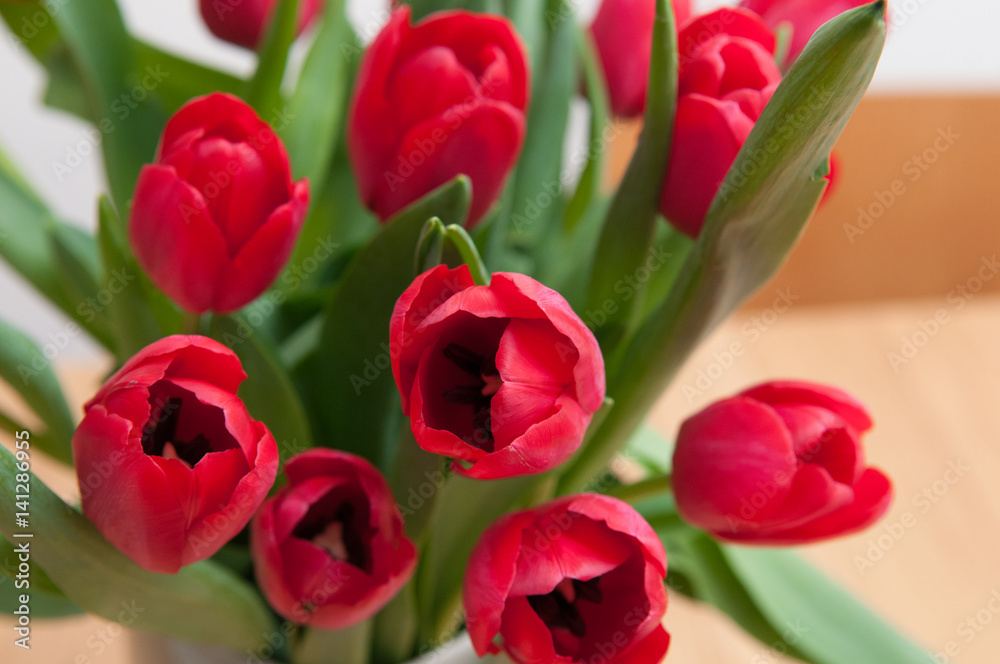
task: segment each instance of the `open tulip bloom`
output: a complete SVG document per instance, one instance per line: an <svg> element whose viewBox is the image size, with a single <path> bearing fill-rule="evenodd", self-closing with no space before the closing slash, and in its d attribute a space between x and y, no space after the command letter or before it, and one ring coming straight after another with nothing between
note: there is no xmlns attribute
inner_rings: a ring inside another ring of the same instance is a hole
<svg viewBox="0 0 1000 664"><path fill-rule="evenodd" d="M756 2L696 15L686 0L604 0L589 27L574 15L575 2L484 3L472 0L396 1L382 19L355 33L340 1L199 2L209 33L252 51L257 66L246 78L221 72L130 36L113 0L95 4L0 3L0 15L49 75L47 101L99 132L108 192L99 199L94 237L64 223L0 153L0 257L108 353L110 370L78 415L67 406L45 347L0 321L0 373L41 423L29 431L0 408L0 426L16 435L12 450L0 449L1 544L30 540L33 620L87 612L112 621L133 604L130 628L233 650L254 663L402 664L438 646L461 648L467 658L498 653L517 664L656 664L669 656L667 587L725 611L764 643L812 664L917 662L917 646L871 615L784 547L827 540L872 526L892 502L891 480L864 460L872 418L863 404L839 388L799 380L764 383L690 414L677 436L672 465L628 463L643 418L698 343L778 270L825 191L831 149L873 75L885 37L885 2ZM627 117L645 125L627 172L616 186L601 180L617 122ZM29 471L36 453L73 468L80 493L63 500ZM571 107L588 104L589 140L565 146ZM799 639L782 638L791 611L808 626ZM303 31L301 66L288 67L289 49ZM14 583L0 584L0 599L14 606ZM47 26L28 38L21 25Z"/></svg>

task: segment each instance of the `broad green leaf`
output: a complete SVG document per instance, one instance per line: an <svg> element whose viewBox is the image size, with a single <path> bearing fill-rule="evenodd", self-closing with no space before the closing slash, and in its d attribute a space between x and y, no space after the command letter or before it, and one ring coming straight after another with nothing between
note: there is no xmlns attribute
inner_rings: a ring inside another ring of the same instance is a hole
<svg viewBox="0 0 1000 664"><path fill-rule="evenodd" d="M164 50L145 41L133 38L131 44L137 61L136 68L139 77L156 82L155 92L163 102L167 113L172 114L192 98L205 95L217 91L238 95L245 89L246 81L233 75L210 68Z"/></svg>
<svg viewBox="0 0 1000 664"><path fill-rule="evenodd" d="M787 628L800 636L793 646L803 653L802 660L816 664L884 664L888 662L904 664L933 664L933 657L885 622L857 600L794 553L786 550L728 546L721 549L736 576L763 615L778 629Z"/></svg>
<svg viewBox="0 0 1000 664"><path fill-rule="evenodd" d="M109 317L116 341L116 359L120 365L142 348L163 336L180 332L182 315L151 283L139 267L128 246L121 229L121 225L110 201L106 196L101 196L98 206L98 238L104 269L102 279L109 296L89 304L84 313L89 316L105 315Z"/></svg>
<svg viewBox="0 0 1000 664"><path fill-rule="evenodd" d="M26 403L45 424L45 436L34 443L45 453L66 464L72 464L72 452L70 442L76 426L48 356L27 336L0 320L0 377L19 393ZM63 331L67 344L70 338L67 331Z"/></svg>
<svg viewBox="0 0 1000 664"><path fill-rule="evenodd" d="M26 48L31 55L38 59L44 58L59 42L59 35L57 29L44 5L39 2L22 3L16 2L2 2L0 6L0 14L7 24L12 36L12 42Z"/></svg>
<svg viewBox="0 0 1000 664"><path fill-rule="evenodd" d="M827 183L814 176L825 164L831 149L870 82L885 40L884 2L876 2L844 13L821 28L779 86L744 145L715 198L702 231L664 303L645 321L622 351L608 358L608 393L622 405L610 414L590 446L580 452L562 479L561 491L570 491L598 472L624 443L697 344L780 268L817 204Z"/></svg>
<svg viewBox="0 0 1000 664"><path fill-rule="evenodd" d="M0 532L15 542L14 533L31 533L30 544L33 564L44 570L50 579L79 607L106 619L127 622L131 628L199 642L219 644L240 651L257 648L276 627L271 613L252 585L216 564L206 561L185 567L176 575L157 574L140 568L106 541L88 520L65 503L32 474L30 478L31 492L30 526L20 530L15 524L15 459L5 448L0 453Z"/></svg>
<svg viewBox="0 0 1000 664"><path fill-rule="evenodd" d="M247 85L246 100L262 116L274 115L282 110L284 103L281 93L281 87L285 72L289 50L296 37L299 0L280 0L274 10L266 32L259 47L258 65L254 75Z"/></svg>
<svg viewBox="0 0 1000 664"><path fill-rule="evenodd" d="M76 285L66 283L56 248L59 244L82 264L91 268L94 254L93 241L84 234L55 219L45 205L23 180L4 154L0 151L0 256L29 283L98 341L110 349L113 345L105 325L84 311L88 304L73 295ZM63 240L56 242L56 234Z"/></svg>
<svg viewBox="0 0 1000 664"><path fill-rule="evenodd" d="M24 604L19 600L27 594L28 599L27 605L31 618L58 618L81 613L81 609L71 602L51 580L43 570L30 566L30 541L26 538L15 540L18 544L17 550L6 538L0 536L0 612L10 616ZM23 562L27 562L29 566L26 574L18 568ZM28 552L22 551L26 542L29 548ZM27 561L20 560L27 556Z"/></svg>
<svg viewBox="0 0 1000 664"><path fill-rule="evenodd" d="M318 357L302 366L307 375L308 395L317 443L350 451L365 457L385 471L394 456L396 423L401 415L397 391L390 367L389 322L396 300L414 279L413 258L421 230L428 219L435 216L448 224L461 222L467 213L471 191L468 179L460 176L421 199L389 220L378 235L356 255L344 273L326 309Z"/></svg>
<svg viewBox="0 0 1000 664"><path fill-rule="evenodd" d="M643 128L636 150L606 216L593 264L587 310L606 311L607 321L594 331L606 356L614 350L634 323L642 298L634 296L626 300L615 287L633 274L645 261L654 241L661 188L665 176L672 138L674 118L676 107L678 62L676 26L671 5L667 0L657 0L647 98Z"/></svg>
<svg viewBox="0 0 1000 664"><path fill-rule="evenodd" d="M417 596L420 603L420 640L421 644L438 643L456 627L455 614L460 608L462 582L469 556L485 529L548 478L544 476L525 476L498 480L484 481L453 475L438 489L437 504L428 532L429 539L422 553L418 569Z"/></svg>
<svg viewBox="0 0 1000 664"><path fill-rule="evenodd" d="M374 621L370 619L357 624L338 630L305 629L292 650L293 661L297 664L368 664L370 660L371 642Z"/></svg>
<svg viewBox="0 0 1000 664"><path fill-rule="evenodd" d="M410 660L414 654L418 618L415 591L415 581L413 576L387 605L375 616L372 643L372 662L378 664L393 664Z"/></svg>
<svg viewBox="0 0 1000 664"><path fill-rule="evenodd" d="M568 19L549 22L545 50L536 60L537 68L532 71L532 90L524 145L511 181L512 192L508 208L501 212L493 232L498 234L503 228L506 249L526 253L538 260L542 242L559 229L558 224L564 204L561 140L555 138L565 136L569 116L570 100L577 89L579 76L576 66L575 52L577 27L567 0L549 0L546 4L546 12L568 13ZM498 269L508 269L501 261Z"/></svg>
<svg viewBox="0 0 1000 664"><path fill-rule="evenodd" d="M114 333L110 319L100 302L115 295L109 287L117 291L119 285L101 281L102 269L98 246L93 237L77 228L62 224L57 224L52 227L50 239L59 270L59 275L67 298L78 303L76 312L87 324L89 330L106 347L115 348Z"/></svg>
<svg viewBox="0 0 1000 664"><path fill-rule="evenodd" d="M315 188L326 182L326 174L335 152L338 134L345 112L350 88L353 60L344 51L344 45L355 37L345 14L345 0L327 0L322 17L322 23L304 64L293 94L289 101L286 112L288 123L283 129L278 129L288 151L295 179L307 177Z"/></svg>
<svg viewBox="0 0 1000 664"><path fill-rule="evenodd" d="M248 377L240 386L238 393L251 415L269 428L278 444L283 462L291 455L287 452L306 450L313 445L313 438L302 402L292 381L263 337L263 332L250 323L257 322L258 316L262 318L264 310L256 309L251 305L246 311L257 312L252 314L239 313L229 316L214 316L211 323L211 336L236 352Z"/></svg>
<svg viewBox="0 0 1000 664"><path fill-rule="evenodd" d="M141 70L121 15L114 0L89 0L85 2L63 2L51 16L62 39L71 52L82 79L96 127L100 132L106 172L112 198L119 213L124 216L141 166L153 159L157 140L167 117L157 95L150 94L164 80L161 73Z"/></svg>

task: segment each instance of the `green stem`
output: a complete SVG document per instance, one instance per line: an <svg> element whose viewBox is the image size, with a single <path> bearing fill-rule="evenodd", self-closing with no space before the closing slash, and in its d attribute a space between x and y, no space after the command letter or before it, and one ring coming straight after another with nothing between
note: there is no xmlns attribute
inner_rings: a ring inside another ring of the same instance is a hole
<svg viewBox="0 0 1000 664"><path fill-rule="evenodd" d="M189 335L195 335L199 333L201 322L201 316L195 313L185 312L182 319L182 334Z"/></svg>
<svg viewBox="0 0 1000 664"><path fill-rule="evenodd" d="M372 627L372 620L368 620L353 626L340 630L330 631L315 629L306 629L298 642L294 645L292 661L296 664L367 664L369 658Z"/></svg>
<svg viewBox="0 0 1000 664"><path fill-rule="evenodd" d="M246 101L264 117L278 113L284 107L280 88L284 76L289 50L296 37L298 10L298 0L281 0L277 7L269 30L259 50L259 59L257 69L247 88Z"/></svg>
<svg viewBox="0 0 1000 664"><path fill-rule="evenodd" d="M647 498L658 496L672 490L672 477L668 475L660 475L633 484L616 486L608 490L606 494L632 504L639 502Z"/></svg>

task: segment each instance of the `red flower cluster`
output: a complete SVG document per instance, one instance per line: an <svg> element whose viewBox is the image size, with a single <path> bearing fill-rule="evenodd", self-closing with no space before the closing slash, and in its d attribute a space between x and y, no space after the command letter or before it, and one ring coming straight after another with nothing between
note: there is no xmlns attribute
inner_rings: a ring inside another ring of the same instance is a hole
<svg viewBox="0 0 1000 664"><path fill-rule="evenodd" d="M604 362L595 338L560 294L521 274L495 273L490 286L476 286L466 265L455 269L440 266L420 275L398 300L390 324L393 373L415 437L422 449L454 458L453 470L467 476L486 479L544 472L561 464L578 448L593 413L601 406L605 395Z"/></svg>

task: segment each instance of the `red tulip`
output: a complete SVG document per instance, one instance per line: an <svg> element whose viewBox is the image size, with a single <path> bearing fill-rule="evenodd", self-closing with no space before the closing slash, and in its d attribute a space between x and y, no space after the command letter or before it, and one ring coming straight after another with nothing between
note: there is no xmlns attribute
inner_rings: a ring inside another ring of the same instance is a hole
<svg viewBox="0 0 1000 664"><path fill-rule="evenodd" d="M780 71L774 61L775 37L753 13L741 10L722 9L691 20L679 35L680 60L678 102L670 159L661 197L660 211L677 229L691 237L697 237L713 199L738 153L781 79Z"/></svg>
<svg viewBox="0 0 1000 664"><path fill-rule="evenodd" d="M393 373L416 441L424 450L454 458L453 470L466 476L487 479L545 472L565 461L579 446L593 413L601 406L605 394L604 361L594 337L560 294L521 274L495 273L489 286L475 286L466 265L451 270L441 265L420 275L398 300L389 326Z"/></svg>
<svg viewBox="0 0 1000 664"><path fill-rule="evenodd" d="M802 382L770 382L718 402L688 419L681 427L673 459L674 486L678 509L685 519L720 538L739 542L774 545L808 543L862 530L879 518L889 506L892 492L890 482L880 471L866 466L860 436L873 425L864 406L847 393L832 387Z"/></svg>
<svg viewBox="0 0 1000 664"><path fill-rule="evenodd" d="M276 443L265 425L252 419L235 391L246 376L234 352L205 337L177 335L158 340L137 353L103 385L85 407L85 415L73 437L74 462L81 490L83 513L109 541L139 565L154 572L175 573L182 566L210 557L247 524L272 487L277 472L278 454Z"/></svg>
<svg viewBox="0 0 1000 664"><path fill-rule="evenodd" d="M297 455L284 466L290 482L264 504L251 524L251 546L258 583L272 607L289 621L322 629L341 629L370 618L394 596L412 574L416 563L416 548L403 533L403 521L386 480L369 462L352 454L319 447Z"/></svg>
<svg viewBox="0 0 1000 664"><path fill-rule="evenodd" d="M651 56L656 0L603 0L590 28L604 72L611 108L615 116L634 117L641 115L645 107ZM674 0L673 7L675 22L679 29L691 16L690 0Z"/></svg>
<svg viewBox="0 0 1000 664"><path fill-rule="evenodd" d="M293 184L286 150L273 130L244 102L228 94L216 93L189 101L168 121L160 141L156 163L142 167L133 199L129 224L130 243L139 262L154 284L189 312L202 313L209 310L226 312L238 309L260 295L278 275L294 248L308 205L309 193L306 179Z"/></svg>
<svg viewBox="0 0 1000 664"><path fill-rule="evenodd" d="M409 8L398 8L362 58L350 110L348 148L362 200L383 220L461 173L471 178L473 195L467 227L479 221L499 196L505 180L516 161L523 142L530 87L528 64L524 46L508 19L493 15L454 11L437 12L412 27Z"/></svg>
<svg viewBox="0 0 1000 664"><path fill-rule="evenodd" d="M518 664L582 663L626 664L659 664L666 654L670 637L660 623L668 605L664 583L668 564L662 544L651 526L627 504L608 496L584 494L564 497L537 508L504 516L489 527L473 550L465 574L463 595L468 633L479 656L500 651L494 640L499 633L504 651Z"/></svg>
<svg viewBox="0 0 1000 664"><path fill-rule="evenodd" d="M824 23L844 12L867 3L871 0L742 0L740 7L754 12L761 16L765 23L775 30L784 23L790 23L792 31L787 63L791 64L799 55L815 31Z"/></svg>
<svg viewBox="0 0 1000 664"><path fill-rule="evenodd" d="M278 4L278 0L200 0L200 9L203 20L212 33L218 38L252 50L257 49L271 22L273 14ZM297 34L301 33L313 22L323 5L323 0L300 0L298 10L298 19Z"/></svg>

